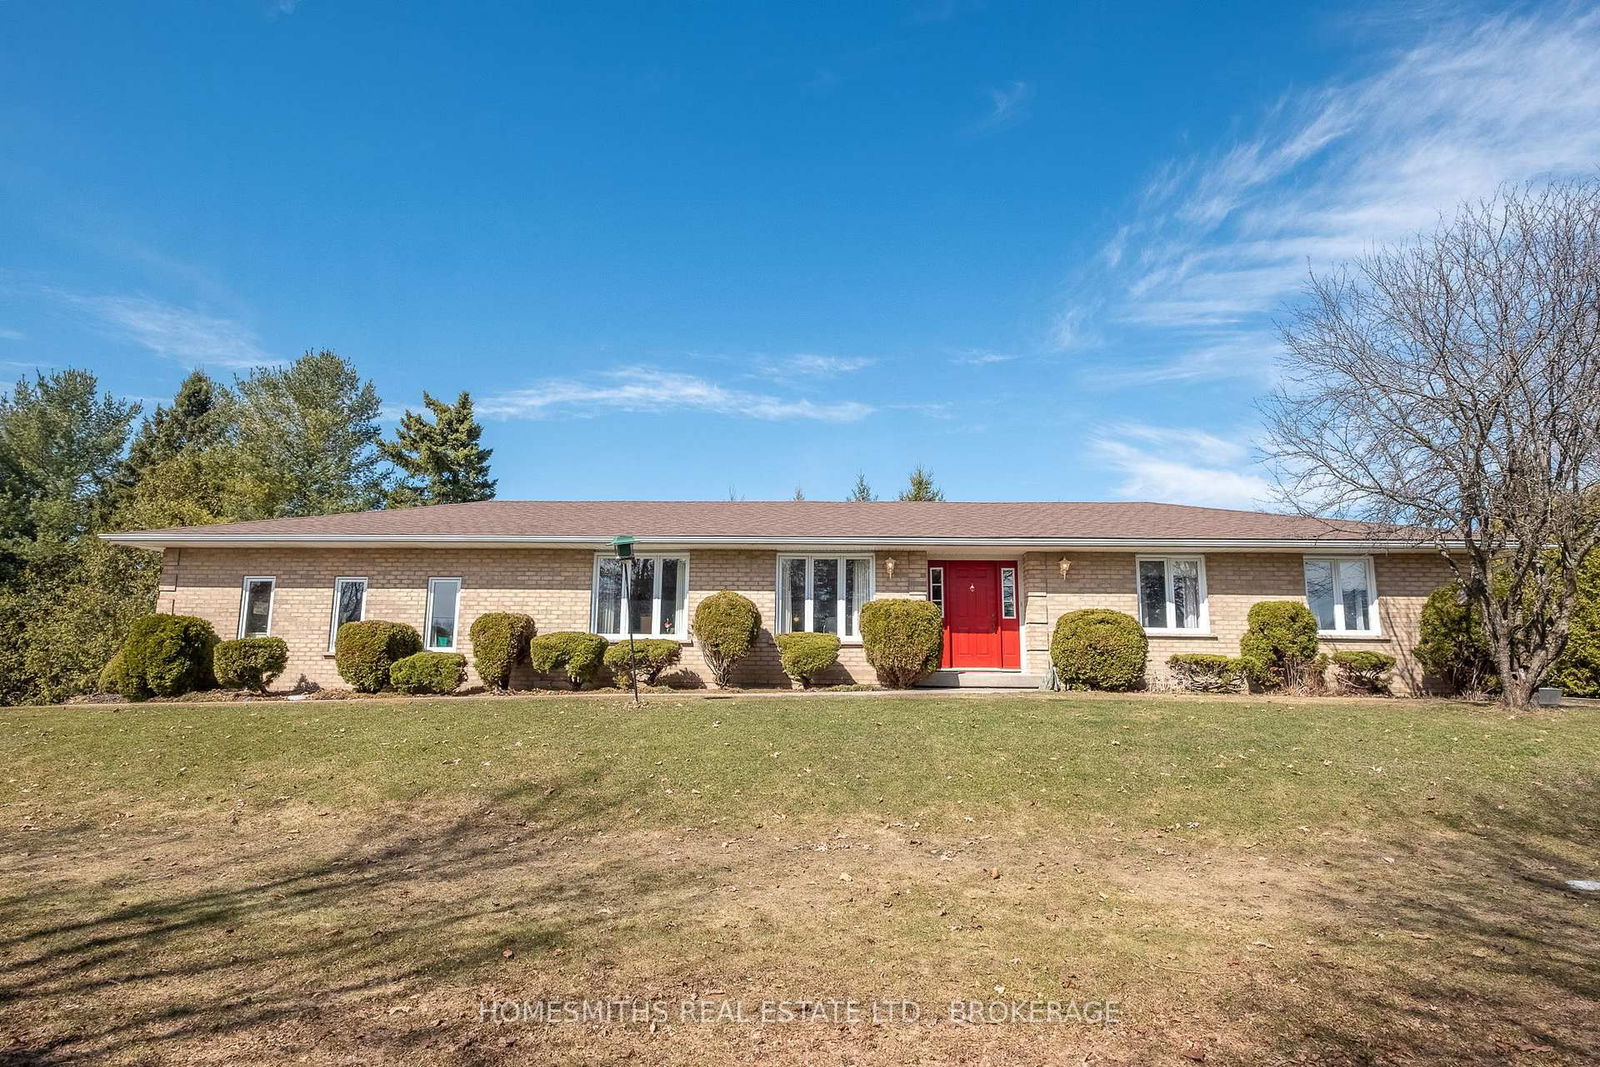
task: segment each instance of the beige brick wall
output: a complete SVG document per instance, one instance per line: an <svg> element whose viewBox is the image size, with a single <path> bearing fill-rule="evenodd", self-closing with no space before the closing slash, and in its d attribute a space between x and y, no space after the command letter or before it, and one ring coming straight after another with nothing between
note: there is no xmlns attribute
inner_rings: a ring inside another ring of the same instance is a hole
<svg viewBox="0 0 1600 1067"><path fill-rule="evenodd" d="M1166 677L1165 661L1174 653L1197 652L1237 655L1250 605L1268 599L1302 600L1304 596L1303 557L1301 553L1210 553L1205 555L1209 633L1203 637L1151 637L1149 673L1155 680ZM1024 634L1029 671L1042 671L1047 668L1049 641L1057 618L1067 611L1103 606L1136 615L1135 553L1060 552L1029 554L1022 562L1027 593ZM1416 640L1420 611L1429 592L1451 579L1446 561L1431 553L1374 554L1381 639L1324 638L1325 652L1368 649L1397 656L1397 689L1420 690L1422 678L1411 652ZM1067 577L1061 577L1058 563L1064 556L1072 563Z"/></svg>
<svg viewBox="0 0 1600 1067"><path fill-rule="evenodd" d="M460 644L470 656L466 631L475 617L489 611L524 611L534 617L541 632L588 629L594 553L586 550L504 549L189 549L167 549L162 570L159 610L203 616L227 639L237 635L241 581L246 574L275 576L272 631L290 645L290 661L282 682L304 679L326 686L342 685L327 647L335 576L368 578L367 618L405 622L422 629L429 577L461 577ZM1045 671L1053 622L1064 612L1091 606L1135 612L1134 554L1072 551L1070 574L1059 576L1060 552L1022 556L1024 668L1032 674ZM1168 655L1185 650L1236 654L1249 605L1263 599L1298 599L1304 595L1300 553L1213 553L1206 556L1210 635L1190 638L1155 637L1151 642L1151 675L1163 676ZM689 615L706 595L727 587L752 598L762 613L764 631L755 653L739 666L734 681L744 685L785 685L772 636L778 552L746 550L696 550L689 552ZM1444 562L1425 553L1375 557L1382 640L1327 640L1327 649L1372 648L1401 658L1400 683L1414 687L1418 678L1410 653L1425 595L1449 577ZM876 553L876 595L925 598L927 553L898 551ZM859 645L846 645L837 668L823 684L874 681ZM710 673L692 643L684 649L683 680L709 683Z"/></svg>

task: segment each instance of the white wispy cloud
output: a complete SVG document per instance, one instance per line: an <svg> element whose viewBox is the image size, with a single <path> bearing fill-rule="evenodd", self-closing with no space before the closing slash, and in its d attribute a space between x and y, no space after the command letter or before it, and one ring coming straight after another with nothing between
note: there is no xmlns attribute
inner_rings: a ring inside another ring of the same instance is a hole
<svg viewBox="0 0 1600 1067"><path fill-rule="evenodd" d="M52 294L66 305L86 315L97 328L111 336L137 344L157 354L191 366L204 365L243 369L274 361L260 346L253 332L235 320L139 296L90 296L56 291Z"/></svg>
<svg viewBox="0 0 1600 1067"><path fill-rule="evenodd" d="M1089 439L1093 455L1122 477L1116 490L1123 498L1161 501L1219 507L1262 507L1272 499L1272 484L1258 471L1249 442L1196 429L1156 427L1137 423L1123 423L1099 429Z"/></svg>
<svg viewBox="0 0 1600 1067"><path fill-rule="evenodd" d="M697 376L643 366L618 368L598 375L599 381L548 380L531 387L487 397L477 403L477 408L484 416L506 418L588 417L616 411L660 414L695 411L762 420L815 420L833 422L857 421L872 413L873 407L856 401L819 402L803 398L769 395L725 387Z"/></svg>
<svg viewBox="0 0 1600 1067"><path fill-rule="evenodd" d="M1028 117L1033 92L1031 87L1024 81L1012 81L1005 87L991 88L984 91L991 110L977 123L976 130L992 130L1015 124Z"/></svg>
<svg viewBox="0 0 1600 1067"><path fill-rule="evenodd" d="M777 357L759 357L750 363L753 375L781 382L794 382L820 378L829 378L860 371L873 363L873 359L862 357L843 357L801 353Z"/></svg>
<svg viewBox="0 0 1600 1067"><path fill-rule="evenodd" d="M1470 22L1432 22L1423 39L1390 55L1371 75L1287 95L1260 118L1252 133L1207 155L1171 162L1148 183L1132 216L1103 246L1091 273L1104 274L1110 285L1093 284L1063 313L1095 316L1105 328L1131 333L1176 353L1167 372L1148 368L1152 381L1258 376L1262 360L1221 358L1224 353L1268 349L1274 342L1270 316L1301 289L1309 267L1324 268L1430 228L1464 201L1492 194L1498 185L1593 173L1600 156L1600 11L1566 7L1553 13L1506 15Z"/></svg>
<svg viewBox="0 0 1600 1067"><path fill-rule="evenodd" d="M22 332L18 330L8 328L0 327L0 340L13 341L20 341L26 339L26 335Z"/></svg>
<svg viewBox="0 0 1600 1067"><path fill-rule="evenodd" d="M976 366L991 366L1011 362L1020 358L1018 355L984 350L975 350L958 356L952 357L950 362L957 365Z"/></svg>

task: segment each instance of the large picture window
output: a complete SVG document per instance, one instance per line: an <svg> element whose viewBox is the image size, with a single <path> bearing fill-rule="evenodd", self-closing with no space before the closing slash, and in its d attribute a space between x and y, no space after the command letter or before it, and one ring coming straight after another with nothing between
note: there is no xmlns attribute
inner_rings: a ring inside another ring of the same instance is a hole
<svg viewBox="0 0 1600 1067"><path fill-rule="evenodd" d="M813 557L784 557L779 560L777 608L778 632L813 632L834 634L844 641L859 641L859 617L861 605L872 598L873 562L870 557L817 556Z"/></svg>
<svg viewBox="0 0 1600 1067"><path fill-rule="evenodd" d="M455 651L457 647L457 632L461 578L434 578L429 580L425 624L425 645L429 650L442 651Z"/></svg>
<svg viewBox="0 0 1600 1067"><path fill-rule="evenodd" d="M240 617L238 631L239 638L264 637L270 635L275 578L270 576L252 576L244 578L242 585Z"/></svg>
<svg viewBox="0 0 1600 1067"><path fill-rule="evenodd" d="M1205 632L1209 625L1206 598L1204 562L1202 557L1140 557L1137 562L1137 590L1141 623L1147 631L1183 633L1188 632Z"/></svg>
<svg viewBox="0 0 1600 1067"><path fill-rule="evenodd" d="M687 558L680 556L639 556L628 562L609 556L597 556L592 591L591 630L611 639L625 637L629 632L638 637L682 638L687 629ZM631 565L633 569L631 576L631 597L624 603L624 567Z"/></svg>
<svg viewBox="0 0 1600 1067"><path fill-rule="evenodd" d="M362 621L364 617L367 579L359 578L340 577L335 580L334 586L328 649L335 652L338 630L345 623Z"/></svg>
<svg viewBox="0 0 1600 1067"><path fill-rule="evenodd" d="M1376 594L1370 557L1332 558L1308 558L1304 560L1306 602L1317 619L1319 631L1328 634L1374 634L1378 629L1374 609Z"/></svg>

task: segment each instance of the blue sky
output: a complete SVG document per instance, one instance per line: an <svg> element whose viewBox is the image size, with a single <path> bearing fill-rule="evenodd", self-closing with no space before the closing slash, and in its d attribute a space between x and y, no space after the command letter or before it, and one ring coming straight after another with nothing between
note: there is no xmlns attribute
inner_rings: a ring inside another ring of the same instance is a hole
<svg viewBox="0 0 1600 1067"><path fill-rule="evenodd" d="M1017 3L940 0L870 3L370 3L359 0L209 0L131 4L0 0L0 383L41 367L86 366L122 395L162 400L193 365L223 375L331 346L374 379L391 410L468 388L479 402L503 497L688 497L842 497L859 469L887 496L924 462L953 499L1153 499L1247 507L1269 493L1253 458L1254 399L1273 383L1274 316L1307 272L1430 225L1442 210L1504 182L1593 171L1600 159L1600 15L1580 7L1317 3Z"/></svg>

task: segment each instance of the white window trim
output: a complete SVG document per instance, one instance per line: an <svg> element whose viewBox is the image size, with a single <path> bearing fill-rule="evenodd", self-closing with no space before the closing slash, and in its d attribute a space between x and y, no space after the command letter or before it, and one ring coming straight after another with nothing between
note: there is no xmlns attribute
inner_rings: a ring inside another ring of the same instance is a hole
<svg viewBox="0 0 1600 1067"><path fill-rule="evenodd" d="M1377 584L1375 563L1371 556L1309 555L1302 557L1302 582L1305 583L1305 564L1314 563L1345 564L1359 562L1365 566L1366 572L1369 618L1372 624L1371 628L1362 630L1344 628L1344 603L1336 566L1334 570L1334 614L1335 628L1328 630L1318 629L1318 636L1323 638L1367 640L1383 637L1379 608L1379 592ZM1310 609L1309 589L1303 587L1304 601Z"/></svg>
<svg viewBox="0 0 1600 1067"><path fill-rule="evenodd" d="M1172 561L1196 561L1198 565L1199 627L1178 627L1170 625L1162 627L1143 627L1146 634L1156 636L1185 637L1211 637L1206 561L1204 555L1140 555L1135 558L1134 577L1135 607L1139 621L1143 624L1143 592L1140 580L1140 566L1145 562L1162 562L1164 566L1166 614L1169 625L1175 618L1173 588Z"/></svg>
<svg viewBox="0 0 1600 1067"><path fill-rule="evenodd" d="M945 591L944 573L945 569L942 565L932 565L928 568L929 574L928 581L929 599L939 607L942 615L944 611ZM936 573L938 578L938 597L933 596L934 577Z"/></svg>
<svg viewBox="0 0 1600 1067"><path fill-rule="evenodd" d="M258 636L270 636L272 632L272 618L275 606L276 582L275 576L257 575L259 576L245 576L241 582L241 595L237 634L240 639L244 639L248 607L249 589L252 582L266 582L270 584L268 600L267 625L266 633Z"/></svg>
<svg viewBox="0 0 1600 1067"><path fill-rule="evenodd" d="M359 582L362 586L361 611L357 621L365 621L369 583L367 577L337 576L333 582L330 616L328 651L332 653L336 651L336 641L338 625L339 593L342 584Z"/></svg>
<svg viewBox="0 0 1600 1067"><path fill-rule="evenodd" d="M459 651L459 640L460 634L459 623L463 580L458 577L429 577L422 631L425 651L431 651L452 653ZM456 593L451 634L451 643L448 647L429 644L436 583L456 583Z"/></svg>
<svg viewBox="0 0 1600 1067"><path fill-rule="evenodd" d="M674 640L686 645L692 643L689 631L688 602L690 559L688 553L638 553L633 558L655 560L658 565L653 568L653 579L650 633L636 632L633 636L637 638ZM661 633L662 602L661 593L662 570L659 561L671 559L679 561L679 582L684 594L682 599L683 609L678 620L679 631L674 633ZM619 604L619 621L623 622L619 632L605 633L598 629L600 569L604 560L617 558L611 553L602 552L595 555L591 578L591 604L589 631L612 640L626 640L627 599Z"/></svg>
<svg viewBox="0 0 1600 1067"><path fill-rule="evenodd" d="M861 645L859 608L874 599L876 583L876 563L874 555L821 553L812 555L781 555L777 558L774 594L774 633L789 633L788 620L783 608L784 590L784 564L791 560L802 560L806 562L803 618L804 632L812 632L814 611L813 590L814 561L821 559L837 560L840 568L837 581L836 614L838 625L833 633L846 646ZM854 634L846 636L844 632L847 606L845 570L853 559L867 562L868 579L865 594L859 600L853 622Z"/></svg>
<svg viewBox="0 0 1600 1067"><path fill-rule="evenodd" d="M1000 590L1000 620L1005 621L1018 621L1020 612L1018 578L1016 566L1003 566L999 568ZM1005 595L1006 577L1009 573L1011 580L1011 615L1006 615L1006 600Z"/></svg>

